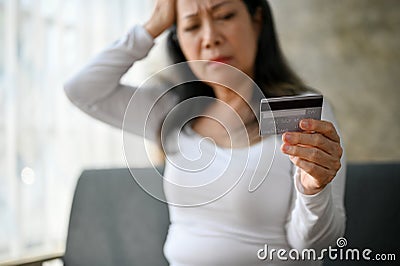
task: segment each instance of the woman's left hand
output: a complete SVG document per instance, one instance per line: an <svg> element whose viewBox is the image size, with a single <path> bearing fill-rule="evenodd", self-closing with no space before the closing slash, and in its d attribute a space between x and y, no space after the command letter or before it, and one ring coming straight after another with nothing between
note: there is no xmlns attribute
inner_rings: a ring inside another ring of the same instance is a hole
<svg viewBox="0 0 400 266"><path fill-rule="evenodd" d="M341 166L340 160L343 152L340 142L340 138L334 126L331 122L311 119L304 119L300 121L300 128L305 131L299 132L287 132L282 135L283 143L281 147L282 152L290 156L290 160L301 169L301 183L304 189L303 193L310 195L315 194L322 190L328 184L333 180Z"/></svg>

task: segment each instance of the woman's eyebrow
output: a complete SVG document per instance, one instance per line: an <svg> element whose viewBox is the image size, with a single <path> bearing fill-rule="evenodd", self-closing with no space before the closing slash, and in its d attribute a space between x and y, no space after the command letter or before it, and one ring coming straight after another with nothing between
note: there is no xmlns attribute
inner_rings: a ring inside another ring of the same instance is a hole
<svg viewBox="0 0 400 266"><path fill-rule="evenodd" d="M214 4L216 5L211 6L211 10L214 11L214 10L219 8L224 5L234 3L230 0L226 0L228 1L222 1L218 3Z"/></svg>
<svg viewBox="0 0 400 266"><path fill-rule="evenodd" d="M211 11L213 11L219 8L224 5L229 4L230 4L233 2L229 0L226 1L222 1L213 5L210 7ZM197 16L199 12L197 11L194 13L192 13L184 16L183 18L186 19L191 18Z"/></svg>

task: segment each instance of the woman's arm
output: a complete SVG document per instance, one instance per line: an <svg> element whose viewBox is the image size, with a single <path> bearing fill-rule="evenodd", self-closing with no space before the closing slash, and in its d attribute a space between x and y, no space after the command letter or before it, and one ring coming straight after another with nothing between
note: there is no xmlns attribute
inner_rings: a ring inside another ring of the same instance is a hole
<svg viewBox="0 0 400 266"><path fill-rule="evenodd" d="M119 83L121 78L132 66L135 62L145 57L153 46L155 38L173 24L175 17L175 0L159 0L149 21L143 26L135 26L122 38L100 53L65 83L64 88L67 95L71 101L83 111L96 118L111 125L124 129L132 133L144 136L143 130L145 121L151 130L147 130L146 137L154 140L157 136L157 131L167 110L173 107L177 99L170 94L158 101L152 116L151 122L148 124L149 106L153 106L165 88L152 84L152 88L139 89ZM134 94L141 99L133 101L135 106L128 106ZM129 120L124 124L124 119Z"/></svg>
<svg viewBox="0 0 400 266"><path fill-rule="evenodd" d="M286 227L288 241L291 246L299 250L306 248L314 248L319 249L327 247L328 245L335 246L336 240L344 234L345 224L344 198L346 170L345 164L346 160L344 153L342 156L336 155L334 160L339 160L341 165L340 169L334 173L333 177L328 177L329 182L325 184L315 193L305 193L304 180L302 177L306 172L299 167L296 167L295 178L295 191L293 207L289 215ZM324 101L322 120L329 121L337 128L333 113L328 102ZM330 166L325 166L323 162L319 163L326 169ZM325 179L319 175L317 178Z"/></svg>
<svg viewBox="0 0 400 266"><path fill-rule="evenodd" d="M153 39L142 26L135 26L121 39L111 45L101 52L90 61L64 84L64 89L69 99L82 110L92 116L102 121L117 127L121 129L124 116L128 103L136 88L124 85L120 83L121 78L137 60L144 58L153 46Z"/></svg>
<svg viewBox="0 0 400 266"><path fill-rule="evenodd" d="M120 81L122 77L136 61L145 57L153 46L154 42L152 36L141 26L137 25L130 30L127 35L104 50L95 57L65 83L64 88L68 97L75 105L88 114L93 117L118 128L122 128L131 133L157 141L159 128L165 116L178 100L177 96L170 93L160 98L167 89L168 84L152 82L152 84L138 88L121 84Z"/></svg>

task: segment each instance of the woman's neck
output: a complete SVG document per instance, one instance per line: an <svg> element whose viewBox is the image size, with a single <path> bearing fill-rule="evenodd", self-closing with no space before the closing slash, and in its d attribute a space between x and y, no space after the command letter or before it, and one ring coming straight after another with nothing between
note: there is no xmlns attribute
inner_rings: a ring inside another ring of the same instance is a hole
<svg viewBox="0 0 400 266"><path fill-rule="evenodd" d="M244 147L260 141L259 129L255 113L255 109L251 100L253 92L251 88L241 91L239 96L238 92L222 86L213 86L216 99L214 103L207 107L202 116L196 120L192 126L195 131L204 136L214 139L217 145L225 147Z"/></svg>

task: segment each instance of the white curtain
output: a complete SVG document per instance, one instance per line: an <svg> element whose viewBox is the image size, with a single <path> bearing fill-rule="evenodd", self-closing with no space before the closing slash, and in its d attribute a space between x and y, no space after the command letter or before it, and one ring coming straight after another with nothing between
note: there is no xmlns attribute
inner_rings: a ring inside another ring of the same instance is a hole
<svg viewBox="0 0 400 266"><path fill-rule="evenodd" d="M124 33L135 23L143 23L153 8L154 1L142 0L0 0L0 190L0 257L11 257L29 249L48 247L50 251L55 249L63 250L72 196L77 178L83 169L92 168L125 167L122 143L122 133L89 117L81 112L68 101L62 87L63 82L88 60L92 56ZM132 81L142 79L145 71L139 71L131 77ZM138 151L137 166L144 164Z"/></svg>

